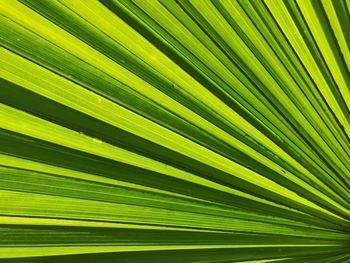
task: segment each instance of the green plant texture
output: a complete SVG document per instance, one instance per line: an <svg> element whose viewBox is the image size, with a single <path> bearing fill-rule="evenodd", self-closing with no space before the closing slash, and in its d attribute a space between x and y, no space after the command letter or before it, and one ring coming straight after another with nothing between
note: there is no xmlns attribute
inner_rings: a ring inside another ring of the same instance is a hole
<svg viewBox="0 0 350 263"><path fill-rule="evenodd" d="M0 263L227 263L234 262L267 263L345 263L350 261L350 4L347 0L30 0L0 0Z"/></svg>

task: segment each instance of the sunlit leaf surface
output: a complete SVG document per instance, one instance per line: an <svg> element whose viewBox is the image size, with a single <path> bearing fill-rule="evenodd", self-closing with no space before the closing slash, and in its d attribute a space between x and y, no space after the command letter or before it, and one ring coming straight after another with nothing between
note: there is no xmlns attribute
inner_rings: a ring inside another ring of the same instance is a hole
<svg viewBox="0 0 350 263"><path fill-rule="evenodd" d="M350 27L349 2L344 0L78 0L0 0L0 262L56 263L173 262L255 262L338 263L350 262Z"/></svg>

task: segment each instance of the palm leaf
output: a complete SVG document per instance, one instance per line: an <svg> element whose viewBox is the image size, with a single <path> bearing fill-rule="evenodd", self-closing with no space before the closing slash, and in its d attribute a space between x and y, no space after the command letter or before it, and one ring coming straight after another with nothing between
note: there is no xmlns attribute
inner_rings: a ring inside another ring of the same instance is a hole
<svg viewBox="0 0 350 263"><path fill-rule="evenodd" d="M347 1L222 0L218 1L129 0L71 1L0 0L0 76L0 262L293 262L350 262L350 98L349 5Z"/></svg>

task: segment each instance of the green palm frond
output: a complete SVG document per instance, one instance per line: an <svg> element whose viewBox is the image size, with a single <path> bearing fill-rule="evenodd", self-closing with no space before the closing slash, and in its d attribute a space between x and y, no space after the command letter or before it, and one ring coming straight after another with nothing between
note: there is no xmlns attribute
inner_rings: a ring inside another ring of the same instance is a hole
<svg viewBox="0 0 350 263"><path fill-rule="evenodd" d="M163 262L282 262L350 262L350 25L349 2L345 0L91 0L84 1L63 0L0 0L0 262L62 262L66 263Z"/></svg>

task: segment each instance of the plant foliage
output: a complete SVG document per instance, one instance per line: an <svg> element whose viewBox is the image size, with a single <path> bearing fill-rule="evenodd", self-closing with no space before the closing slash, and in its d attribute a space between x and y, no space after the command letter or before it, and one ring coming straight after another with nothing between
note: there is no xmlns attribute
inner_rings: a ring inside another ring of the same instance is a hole
<svg viewBox="0 0 350 263"><path fill-rule="evenodd" d="M67 263L162 262L166 263L207 262L311 262L338 263L350 262L350 25L349 2L345 0L60 0L0 0L0 262L62 262Z"/></svg>

